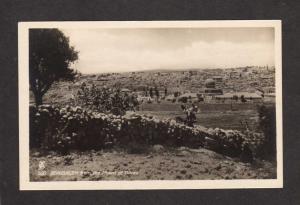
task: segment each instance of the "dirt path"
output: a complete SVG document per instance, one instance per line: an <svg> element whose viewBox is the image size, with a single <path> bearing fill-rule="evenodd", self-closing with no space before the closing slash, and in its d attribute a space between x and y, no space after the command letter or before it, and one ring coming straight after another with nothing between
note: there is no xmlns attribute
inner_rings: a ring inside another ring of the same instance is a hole
<svg viewBox="0 0 300 205"><path fill-rule="evenodd" d="M72 152L68 155L63 156L53 152L43 155L36 151L32 151L30 155L30 180L35 181L75 181L83 180L87 181L92 180L153 180L208 179L237 179L276 178L276 166L270 162L262 161L257 162L251 165L247 163L242 163L235 159L229 158L205 149L198 149L194 150L182 147L175 150L166 150L160 145L154 147L151 152L142 154L131 154L121 151L99 151L77 152Z"/></svg>

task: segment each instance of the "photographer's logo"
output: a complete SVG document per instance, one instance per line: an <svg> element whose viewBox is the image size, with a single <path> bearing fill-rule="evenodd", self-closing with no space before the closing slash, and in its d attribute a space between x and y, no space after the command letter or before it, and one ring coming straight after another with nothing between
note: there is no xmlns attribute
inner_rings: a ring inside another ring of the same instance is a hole
<svg viewBox="0 0 300 205"><path fill-rule="evenodd" d="M46 174L46 169L45 171L46 167L46 162L44 161L40 161L38 167L38 175L41 176L45 176Z"/></svg>

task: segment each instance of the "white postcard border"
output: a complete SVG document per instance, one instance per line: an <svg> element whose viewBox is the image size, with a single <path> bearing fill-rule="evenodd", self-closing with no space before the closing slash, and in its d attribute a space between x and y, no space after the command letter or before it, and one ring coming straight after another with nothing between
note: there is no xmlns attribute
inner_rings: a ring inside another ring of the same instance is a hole
<svg viewBox="0 0 300 205"><path fill-rule="evenodd" d="M47 22L19 22L18 27L18 54L19 98L19 184L20 190L133 190L156 189L232 189L255 188L283 188L283 149L282 140L283 142L282 129L282 53L281 20L223 20L221 21L101 21ZM153 180L131 181L81 181L33 182L29 181L29 37L28 32L30 28L61 28L63 29L70 28L156 28L221 28L248 27L273 27L275 30L275 66L276 70L275 74L276 94L276 113L277 167L277 179L248 179L242 180L238 179L230 180Z"/></svg>

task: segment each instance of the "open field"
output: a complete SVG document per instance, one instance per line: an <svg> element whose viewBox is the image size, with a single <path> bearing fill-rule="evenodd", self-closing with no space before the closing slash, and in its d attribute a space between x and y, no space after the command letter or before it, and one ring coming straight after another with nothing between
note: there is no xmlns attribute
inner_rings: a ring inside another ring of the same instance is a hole
<svg viewBox="0 0 300 205"><path fill-rule="evenodd" d="M209 128L235 129L241 131L245 130L245 125L240 122L247 122L250 130L257 130L258 120L257 105L253 104L233 104L232 106L229 104L206 104L196 103L200 110L197 115L197 125L200 125ZM177 103L172 103L165 102L158 104L144 104L140 106L140 111L137 113L148 114L153 115L159 118L175 118L179 116L184 118L185 116L180 107L181 104Z"/></svg>

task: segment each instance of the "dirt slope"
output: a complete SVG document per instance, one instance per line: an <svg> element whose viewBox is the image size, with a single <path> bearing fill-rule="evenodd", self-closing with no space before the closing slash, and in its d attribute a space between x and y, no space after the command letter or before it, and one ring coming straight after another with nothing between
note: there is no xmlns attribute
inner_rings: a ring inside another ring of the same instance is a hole
<svg viewBox="0 0 300 205"><path fill-rule="evenodd" d="M78 181L83 180L87 181L92 180L151 180L210 179L237 179L276 178L276 165L265 161L257 161L253 164L243 163L236 159L229 158L205 149L190 149L183 147L177 149L167 150L163 147L159 145L153 147L150 152L139 154L129 154L123 151L102 151L72 152L68 155L63 156L53 152L45 154L42 154L37 150L30 152L30 180L35 181Z"/></svg>

